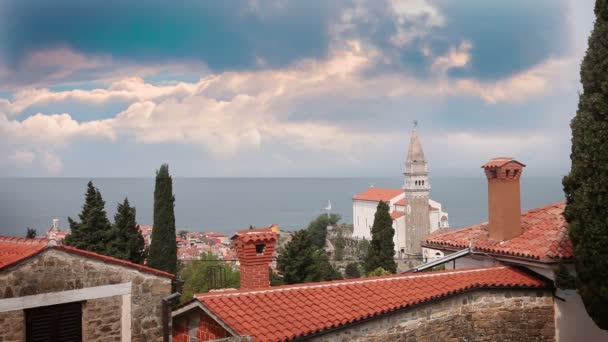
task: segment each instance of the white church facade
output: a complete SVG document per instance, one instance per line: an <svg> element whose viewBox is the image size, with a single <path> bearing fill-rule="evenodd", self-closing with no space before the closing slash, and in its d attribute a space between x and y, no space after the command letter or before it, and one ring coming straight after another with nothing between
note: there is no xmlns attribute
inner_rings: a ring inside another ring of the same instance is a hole
<svg viewBox="0 0 608 342"><path fill-rule="evenodd" d="M380 200L388 204L391 216L393 220L395 252L395 258L421 257L425 260L431 260L443 256L442 252L421 247L421 243L427 235L441 228L449 228L448 213L442 210L442 204L429 198L430 190L429 171L420 140L415 127L411 134L407 157L404 172L404 185L400 188L381 188L371 187L365 191L353 196L353 237L371 239L371 231L377 206Z"/></svg>

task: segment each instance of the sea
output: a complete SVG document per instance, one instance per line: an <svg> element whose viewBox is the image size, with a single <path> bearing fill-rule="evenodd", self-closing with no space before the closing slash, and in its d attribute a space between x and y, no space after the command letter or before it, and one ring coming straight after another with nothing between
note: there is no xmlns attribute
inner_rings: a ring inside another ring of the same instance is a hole
<svg viewBox="0 0 608 342"><path fill-rule="evenodd" d="M277 224L284 230L304 229L313 218L329 211L325 209L331 201L331 212L341 214L343 223L352 223L352 197L372 186L377 187L400 188L402 183L402 178L173 178L176 225L178 230L223 232L229 234L249 226L260 227ZM54 218L60 219L60 229L68 229L67 217L77 219L83 204L88 178L0 178L0 236L24 236L28 227L34 228L42 235L50 226ZM449 215L450 227L457 228L487 221L487 183L484 177L471 178L432 178L431 198L441 203ZM92 178L93 183L100 191L106 203L106 210L112 222L117 206L126 196L137 211L137 220L140 225L151 225L153 221L153 202L154 178ZM564 200L561 178L540 178L526 177L521 180L522 209L528 209Z"/></svg>

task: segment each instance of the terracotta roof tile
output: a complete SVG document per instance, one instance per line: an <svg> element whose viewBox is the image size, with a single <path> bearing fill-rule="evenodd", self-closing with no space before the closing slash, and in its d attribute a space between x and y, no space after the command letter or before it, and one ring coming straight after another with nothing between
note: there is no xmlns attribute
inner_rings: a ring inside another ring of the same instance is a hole
<svg viewBox="0 0 608 342"><path fill-rule="evenodd" d="M241 238L244 243L251 241L257 242L258 241L268 241L277 240L277 233L273 232L271 227L265 228L257 228L241 230L237 231L230 239L235 239L237 236Z"/></svg>
<svg viewBox="0 0 608 342"><path fill-rule="evenodd" d="M242 335L250 335L257 341L282 341L305 336L334 327L420 303L477 288L539 288L549 286L544 282L520 270L505 266L479 268L423 273L395 275L358 279L281 286L251 291L242 290L220 293L197 294L197 299L221 320Z"/></svg>
<svg viewBox="0 0 608 342"><path fill-rule="evenodd" d="M13 237L0 237L0 270L13 265L37 254L49 248L54 248L66 252L83 256L105 262L136 269L140 271L153 274L164 277L175 278L175 275L152 268L146 266L133 263L120 259L103 255L88 251L78 249L73 247L61 245L57 246L48 245L50 240L41 238L30 239Z"/></svg>
<svg viewBox="0 0 608 342"><path fill-rule="evenodd" d="M398 218L402 217L406 214L402 211L395 211L390 214L390 215L393 220L397 219Z"/></svg>
<svg viewBox="0 0 608 342"><path fill-rule="evenodd" d="M563 213L565 206L565 201L529 210L522 214L522 234L510 240L502 242L489 239L488 222L483 223L460 229L443 229L428 236L423 245L440 250L443 245L457 248L466 248L471 240L474 249L490 253L509 255L537 260L544 262L553 262L560 259L568 259L574 256L571 240L568 238L567 225Z"/></svg>
<svg viewBox="0 0 608 342"><path fill-rule="evenodd" d="M502 166L510 162L514 162L519 164L523 166L525 166L524 164L518 161L511 157L497 157L499 158L494 158L489 161L483 165L482 164L482 168L497 168Z"/></svg>
<svg viewBox="0 0 608 342"><path fill-rule="evenodd" d="M49 240L42 238L31 239L12 237L0 237L0 270L13 265L19 262L35 255L47 248Z"/></svg>
<svg viewBox="0 0 608 342"><path fill-rule="evenodd" d="M403 189L396 189L378 188L372 187L365 191L354 196L353 199L354 200L375 201L376 202L382 201L387 202L405 192Z"/></svg>

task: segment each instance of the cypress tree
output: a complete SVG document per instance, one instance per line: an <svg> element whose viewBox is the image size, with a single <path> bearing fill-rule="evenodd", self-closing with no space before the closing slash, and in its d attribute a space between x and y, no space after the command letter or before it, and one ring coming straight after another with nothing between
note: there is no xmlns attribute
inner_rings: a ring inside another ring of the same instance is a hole
<svg viewBox="0 0 608 342"><path fill-rule="evenodd" d="M112 238L110 242L111 248L109 255L140 264L145 260L145 245L143 237L136 222L136 208L130 206L128 199L126 197L123 202L118 204L117 212L114 218L115 222L112 231Z"/></svg>
<svg viewBox="0 0 608 342"><path fill-rule="evenodd" d="M364 262L364 265L366 273L370 273L380 267L387 271L394 273L396 272L396 264L394 260L394 243L393 239L394 235L394 230L392 227L392 219L389 213L389 207L387 203L380 201L377 207L371 232L372 233L372 237L368 252Z"/></svg>
<svg viewBox="0 0 608 342"><path fill-rule="evenodd" d="M575 255L576 285L588 312L596 324L603 330L608 330L608 278L606 274L608 267L608 222L605 217L608 210L608 0L597 0L595 6L596 21L588 43L588 48L582 62L580 74L583 90L579 97L578 110L571 123L572 135L571 168L569 175L564 178L563 183L567 201L565 217L569 224L569 235L572 241Z"/></svg>
<svg viewBox="0 0 608 342"><path fill-rule="evenodd" d="M85 201L81 213L79 214L80 222L76 222L72 218L68 217L71 233L65 238L64 243L71 246L81 249L103 254L108 254L108 237L112 227L105 210L105 204L99 191L90 180L87 185L87 191L85 195Z"/></svg>
<svg viewBox="0 0 608 342"><path fill-rule="evenodd" d="M174 207L175 198L172 189L172 179L169 173L169 169L167 164L163 164L157 172L154 196L154 214L151 246L149 251L148 266L174 274L177 272L177 250Z"/></svg>

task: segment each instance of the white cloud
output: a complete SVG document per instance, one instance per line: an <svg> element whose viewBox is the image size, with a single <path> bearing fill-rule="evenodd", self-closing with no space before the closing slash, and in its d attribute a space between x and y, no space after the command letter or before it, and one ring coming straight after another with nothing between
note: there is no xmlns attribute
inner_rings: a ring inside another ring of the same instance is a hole
<svg viewBox="0 0 608 342"><path fill-rule="evenodd" d="M31 166L35 158L35 154L33 152L26 150L17 150L10 152L5 150L2 154L4 155L3 158L0 158L0 167L3 168L9 167L24 168Z"/></svg>
<svg viewBox="0 0 608 342"><path fill-rule="evenodd" d="M471 42L467 41L462 41L457 48L451 48L445 55L439 56L434 59L431 67L432 71L441 75L445 76L445 72L449 69L459 67L461 68L466 66L469 62L471 58L470 51L472 47ZM426 52L426 56L430 56L430 52Z"/></svg>
<svg viewBox="0 0 608 342"><path fill-rule="evenodd" d="M42 162L41 160L42 165L49 173L55 175L62 171L63 165L61 159L57 156L47 151L45 151L42 155Z"/></svg>

